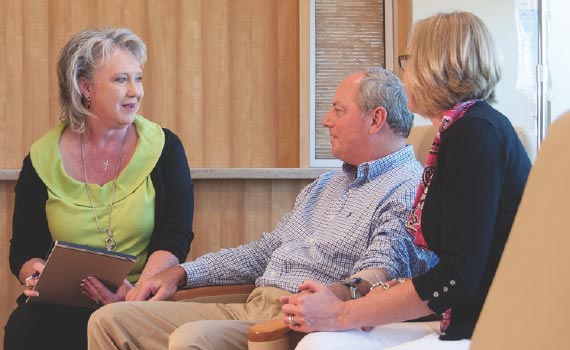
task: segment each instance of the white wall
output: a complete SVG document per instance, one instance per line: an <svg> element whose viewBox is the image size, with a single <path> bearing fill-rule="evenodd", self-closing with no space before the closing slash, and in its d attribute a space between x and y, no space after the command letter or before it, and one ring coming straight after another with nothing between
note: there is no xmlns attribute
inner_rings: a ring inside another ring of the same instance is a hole
<svg viewBox="0 0 570 350"><path fill-rule="evenodd" d="M515 19L515 0L414 0L413 5L413 22L440 12L446 12L454 10L464 10L474 13L484 21L493 34L497 46L503 57L503 77L496 90L498 103L494 106L510 118L513 125L522 126L534 132L535 128L535 108L532 100L523 92L517 89L518 47L517 33ZM416 124L426 124L422 117L416 117Z"/></svg>
<svg viewBox="0 0 570 350"><path fill-rule="evenodd" d="M550 67L553 83L552 113L553 119L566 111L570 110L570 46L568 37L570 33L568 24L570 20L569 18L570 10L570 2L566 0L550 0L550 6L551 24L549 48L550 62Z"/></svg>

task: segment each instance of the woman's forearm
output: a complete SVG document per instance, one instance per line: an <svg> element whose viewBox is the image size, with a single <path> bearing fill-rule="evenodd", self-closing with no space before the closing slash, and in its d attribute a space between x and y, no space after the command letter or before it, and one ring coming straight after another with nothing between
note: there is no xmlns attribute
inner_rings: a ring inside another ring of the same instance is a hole
<svg viewBox="0 0 570 350"><path fill-rule="evenodd" d="M384 289L380 287L375 288L369 292L367 296L355 300L347 301L345 307L345 312L338 318L338 322L346 329L375 326L385 324L410 320L433 314L433 312L427 305L427 301L422 301L416 291L410 279L406 279L404 283L393 284L389 289Z"/></svg>

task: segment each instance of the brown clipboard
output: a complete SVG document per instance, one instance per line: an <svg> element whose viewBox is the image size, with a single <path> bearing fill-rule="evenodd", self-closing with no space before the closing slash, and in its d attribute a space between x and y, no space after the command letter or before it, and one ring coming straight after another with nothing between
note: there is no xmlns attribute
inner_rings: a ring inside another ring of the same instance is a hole
<svg viewBox="0 0 570 350"><path fill-rule="evenodd" d="M96 277L111 290L115 291L121 285L138 258L134 256L62 241L56 241L47 259L45 267L34 288L39 293L38 297L27 298L27 303L39 303L60 304L91 308L95 308L99 305L82 293L83 289L80 285L82 280L88 276Z"/></svg>

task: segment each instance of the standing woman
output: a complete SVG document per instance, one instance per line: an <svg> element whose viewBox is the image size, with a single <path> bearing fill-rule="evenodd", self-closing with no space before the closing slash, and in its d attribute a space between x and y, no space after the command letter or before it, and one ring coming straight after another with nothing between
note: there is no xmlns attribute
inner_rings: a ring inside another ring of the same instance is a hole
<svg viewBox="0 0 570 350"><path fill-rule="evenodd" d="M82 283L86 295L101 305L127 299L133 283L146 279L167 268L185 261L192 240L193 188L184 148L175 134L136 114L144 94L142 83L142 66L146 60L146 47L140 38L126 28L87 29L75 35L61 51L57 67L59 83L62 122L34 143L24 161L16 187L13 227L10 251L10 269L26 287L5 328L4 349L86 349L86 322L94 310L63 305L25 303L26 298L38 296L32 289L38 279L34 276L41 272L53 241L61 240L138 256L137 262L123 285L115 293L109 290L95 278L86 278Z"/></svg>
<svg viewBox="0 0 570 350"><path fill-rule="evenodd" d="M495 87L500 78L500 67L491 34L479 18L468 12L454 12L434 16L417 22L411 34L404 74L404 85L408 94L410 109L431 120L438 128L407 227L417 244L438 253L440 262L428 272L410 279L399 279L374 286L365 297L345 302L338 300L323 286L313 282L306 282L299 288L312 293L302 293L283 300L284 321L289 323L291 314L296 323L291 328L301 332L350 330L345 332L318 332L307 335L298 346L298 350L333 349L466 349L497 267L521 198L530 168L530 162L515 131L507 118L488 104L493 101ZM440 322L401 322L435 314L442 317ZM353 330L373 328L369 331Z"/></svg>

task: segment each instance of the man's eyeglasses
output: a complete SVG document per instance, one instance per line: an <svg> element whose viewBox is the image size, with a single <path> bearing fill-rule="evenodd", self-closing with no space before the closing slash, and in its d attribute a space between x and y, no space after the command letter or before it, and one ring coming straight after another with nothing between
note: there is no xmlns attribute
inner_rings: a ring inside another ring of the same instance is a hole
<svg viewBox="0 0 570 350"><path fill-rule="evenodd" d="M411 55L406 54L398 56L398 60L399 66L402 71L405 70L407 63L408 60L410 56Z"/></svg>

